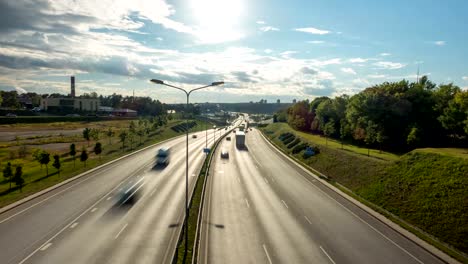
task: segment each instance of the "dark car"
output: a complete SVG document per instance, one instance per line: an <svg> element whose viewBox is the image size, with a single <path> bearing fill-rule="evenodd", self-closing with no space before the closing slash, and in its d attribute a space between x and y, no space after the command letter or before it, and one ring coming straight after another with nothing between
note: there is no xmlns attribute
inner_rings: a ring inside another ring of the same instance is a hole
<svg viewBox="0 0 468 264"><path fill-rule="evenodd" d="M226 139L227 141L231 141L231 137L229 136L227 136Z"/></svg>
<svg viewBox="0 0 468 264"><path fill-rule="evenodd" d="M122 188L118 195L118 204L120 205L127 204L131 204L135 203L138 199L141 190L145 182L144 181L144 177L141 177L136 180L128 182L124 188Z"/></svg>
<svg viewBox="0 0 468 264"><path fill-rule="evenodd" d="M229 152L226 150L222 150L220 155L222 159L229 159Z"/></svg>
<svg viewBox="0 0 468 264"><path fill-rule="evenodd" d="M197 138L197 136L198 135L194 134L193 133L192 138L196 139L194 138Z"/></svg>

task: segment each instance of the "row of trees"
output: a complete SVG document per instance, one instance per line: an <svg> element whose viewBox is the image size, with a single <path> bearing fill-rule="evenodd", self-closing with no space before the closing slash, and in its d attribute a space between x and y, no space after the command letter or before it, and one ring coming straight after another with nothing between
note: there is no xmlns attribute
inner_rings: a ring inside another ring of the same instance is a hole
<svg viewBox="0 0 468 264"><path fill-rule="evenodd" d="M468 91L464 91L452 84L442 84L438 86L430 81L425 75L417 82L409 82L405 80L398 82L387 82L370 87L351 97L345 95L333 98L319 97L310 102L308 100L299 102L290 107L275 114L274 119L279 122L288 122L294 129L320 134L343 141L350 141L392 151L405 151L413 148L425 146L463 146L467 144L468 134Z"/></svg>

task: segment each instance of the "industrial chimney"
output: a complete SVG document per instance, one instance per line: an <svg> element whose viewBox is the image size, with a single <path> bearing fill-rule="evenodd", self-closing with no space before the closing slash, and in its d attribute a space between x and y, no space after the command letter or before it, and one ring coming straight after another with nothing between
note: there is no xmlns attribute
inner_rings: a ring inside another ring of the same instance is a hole
<svg viewBox="0 0 468 264"><path fill-rule="evenodd" d="M73 76L71 76L71 97L74 98L75 98L75 77Z"/></svg>

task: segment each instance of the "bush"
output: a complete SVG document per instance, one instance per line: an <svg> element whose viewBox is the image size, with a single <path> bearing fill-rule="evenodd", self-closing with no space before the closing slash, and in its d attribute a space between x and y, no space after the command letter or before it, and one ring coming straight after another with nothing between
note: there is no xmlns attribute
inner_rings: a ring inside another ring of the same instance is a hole
<svg viewBox="0 0 468 264"><path fill-rule="evenodd" d="M287 146L288 149L290 149L295 146L302 141L298 138L297 138L288 145Z"/></svg>
<svg viewBox="0 0 468 264"><path fill-rule="evenodd" d="M278 138L282 141L286 138L292 135L292 133L288 132L284 133L282 133Z"/></svg>
<svg viewBox="0 0 468 264"><path fill-rule="evenodd" d="M297 138L293 135L289 137L288 136L285 140L284 138L283 142L286 146L287 145L296 139Z"/></svg>
<svg viewBox="0 0 468 264"><path fill-rule="evenodd" d="M308 144L306 143L302 143L298 145L293 148L292 151L293 154L296 154L304 150L308 147Z"/></svg>

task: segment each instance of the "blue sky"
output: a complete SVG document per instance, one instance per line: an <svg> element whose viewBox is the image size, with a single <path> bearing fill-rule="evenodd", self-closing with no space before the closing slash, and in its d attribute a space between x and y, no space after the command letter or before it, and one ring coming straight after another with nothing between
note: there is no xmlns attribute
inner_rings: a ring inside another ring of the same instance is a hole
<svg viewBox="0 0 468 264"><path fill-rule="evenodd" d="M0 89L49 93L54 92L69 93L69 75L75 75L77 80L77 93L94 92L106 95L114 92L126 95L150 96L168 103L183 102L184 98L179 92L149 83L150 78L159 78L172 84L190 89L223 79L226 85L197 92L191 100L198 102L236 102L257 101L261 99L289 101L293 99L311 99L317 96L332 96L356 93L372 85L386 81L415 80L417 69L436 83L453 83L468 90L468 15L468 2L461 0L435 1L371 1L367 0L347 1L329 0L325 1L219 0L141 0L137 1L91 0L64 0L58 1L36 0L20 0L0 2Z"/></svg>

